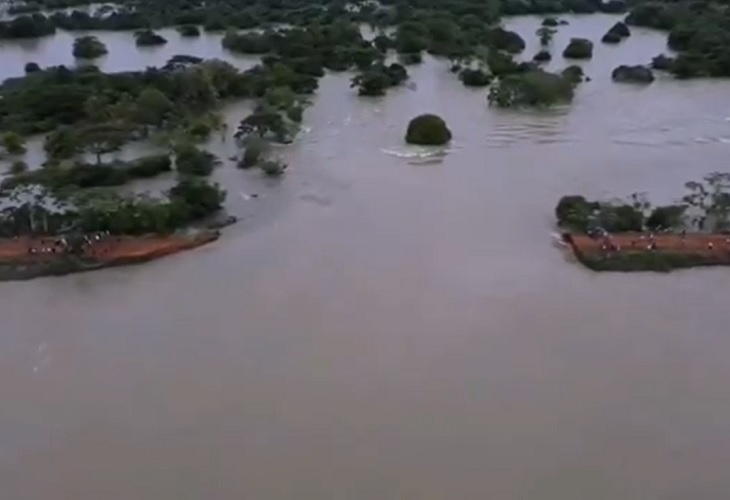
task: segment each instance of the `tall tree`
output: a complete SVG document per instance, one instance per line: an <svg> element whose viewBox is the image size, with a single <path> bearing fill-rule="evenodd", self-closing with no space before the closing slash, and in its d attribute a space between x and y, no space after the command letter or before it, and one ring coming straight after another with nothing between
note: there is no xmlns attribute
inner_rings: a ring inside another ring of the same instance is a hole
<svg viewBox="0 0 730 500"><path fill-rule="evenodd" d="M119 150L127 139L128 131L124 128L111 124L101 124L97 125L93 125L81 130L79 134L79 142L83 150L96 156L97 165L101 163L103 155Z"/></svg>
<svg viewBox="0 0 730 500"><path fill-rule="evenodd" d="M166 117L174 108L173 104L166 95L159 90L155 88L148 87L141 91L136 101L136 110L139 118L143 124L157 127L161 125Z"/></svg>

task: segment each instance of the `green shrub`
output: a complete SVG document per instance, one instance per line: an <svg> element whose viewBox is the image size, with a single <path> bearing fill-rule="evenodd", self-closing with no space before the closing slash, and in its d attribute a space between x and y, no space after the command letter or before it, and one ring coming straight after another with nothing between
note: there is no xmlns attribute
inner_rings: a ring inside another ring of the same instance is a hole
<svg viewBox="0 0 730 500"><path fill-rule="evenodd" d="M412 119L409 123L406 134L406 142L410 144L425 145L443 145L447 143L451 140L452 136L451 132L442 118L436 115L430 114L423 114Z"/></svg>
<svg viewBox="0 0 730 500"><path fill-rule="evenodd" d="M563 57L577 59L590 59L592 56L593 44L590 40L583 38L572 38L563 52Z"/></svg>

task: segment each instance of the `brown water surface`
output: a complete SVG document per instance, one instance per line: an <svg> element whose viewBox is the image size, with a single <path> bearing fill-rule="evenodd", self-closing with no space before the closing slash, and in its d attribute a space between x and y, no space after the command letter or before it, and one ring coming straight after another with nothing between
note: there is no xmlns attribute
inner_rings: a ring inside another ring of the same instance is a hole
<svg viewBox="0 0 730 500"><path fill-rule="evenodd" d="M11 500L324 499L727 500L730 490L730 347L729 270L688 270L669 274L594 274L569 261L551 245L553 206L564 193L608 198L646 190L659 202L679 198L683 182L726 167L730 145L730 86L724 81L677 82L662 78L646 88L611 84L610 72L616 64L645 62L664 48L662 34L639 31L618 47L598 46L586 70L591 77L569 109L542 113L506 113L487 108L483 92L464 89L442 63L430 60L411 70L415 87L400 89L379 100L358 99L349 88L347 75L329 75L304 119L309 131L282 153L292 165L284 181L273 184L226 166L217 173L228 189L230 211L248 216L214 245L138 267L0 286L0 483L3 497ZM424 111L439 113L451 125L455 140L441 155L402 145L407 119ZM558 52L569 36L588 33L597 41L615 17L572 18L555 42ZM512 21L526 37L532 37L538 21L527 18ZM123 60L147 64L130 44Z"/></svg>

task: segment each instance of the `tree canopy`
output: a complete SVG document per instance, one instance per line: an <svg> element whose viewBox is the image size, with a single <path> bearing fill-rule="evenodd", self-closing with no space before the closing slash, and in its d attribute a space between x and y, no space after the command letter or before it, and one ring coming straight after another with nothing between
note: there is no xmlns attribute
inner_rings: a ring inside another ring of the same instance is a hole
<svg viewBox="0 0 730 500"><path fill-rule="evenodd" d="M433 114L423 114L413 118L408 125L405 139L407 143L418 145L443 145L449 142L452 138L452 134L445 122L441 117Z"/></svg>
<svg viewBox="0 0 730 500"><path fill-rule="evenodd" d="M526 72L500 77L490 88L488 103L501 107L508 108L531 107L546 107L561 103L566 103L572 100L574 93L575 81L567 77L537 69Z"/></svg>
<svg viewBox="0 0 730 500"><path fill-rule="evenodd" d="M106 54L108 51L105 45L95 36L84 36L75 38L72 51L74 57L85 59L94 59Z"/></svg>

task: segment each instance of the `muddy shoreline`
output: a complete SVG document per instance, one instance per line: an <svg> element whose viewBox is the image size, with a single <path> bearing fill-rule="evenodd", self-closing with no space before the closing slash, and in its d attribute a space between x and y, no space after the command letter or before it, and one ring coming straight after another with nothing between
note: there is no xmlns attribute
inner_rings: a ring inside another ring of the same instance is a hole
<svg viewBox="0 0 730 500"><path fill-rule="evenodd" d="M219 230L207 230L191 235L147 236L131 237L115 237L104 244L103 250L80 254L55 253L49 254L30 254L27 249L31 245L43 244L41 238L29 239L0 240L0 281L23 281L46 276L59 276L121 266L140 264L181 252L194 249L218 240L221 234Z"/></svg>
<svg viewBox="0 0 730 500"><path fill-rule="evenodd" d="M636 233L612 234L611 241L616 245L614 249L604 248L602 241L583 234L563 233L562 238L579 262L589 269L596 271L635 272L645 271L664 272L695 267L730 266L730 236L725 234L666 234L652 235Z"/></svg>

